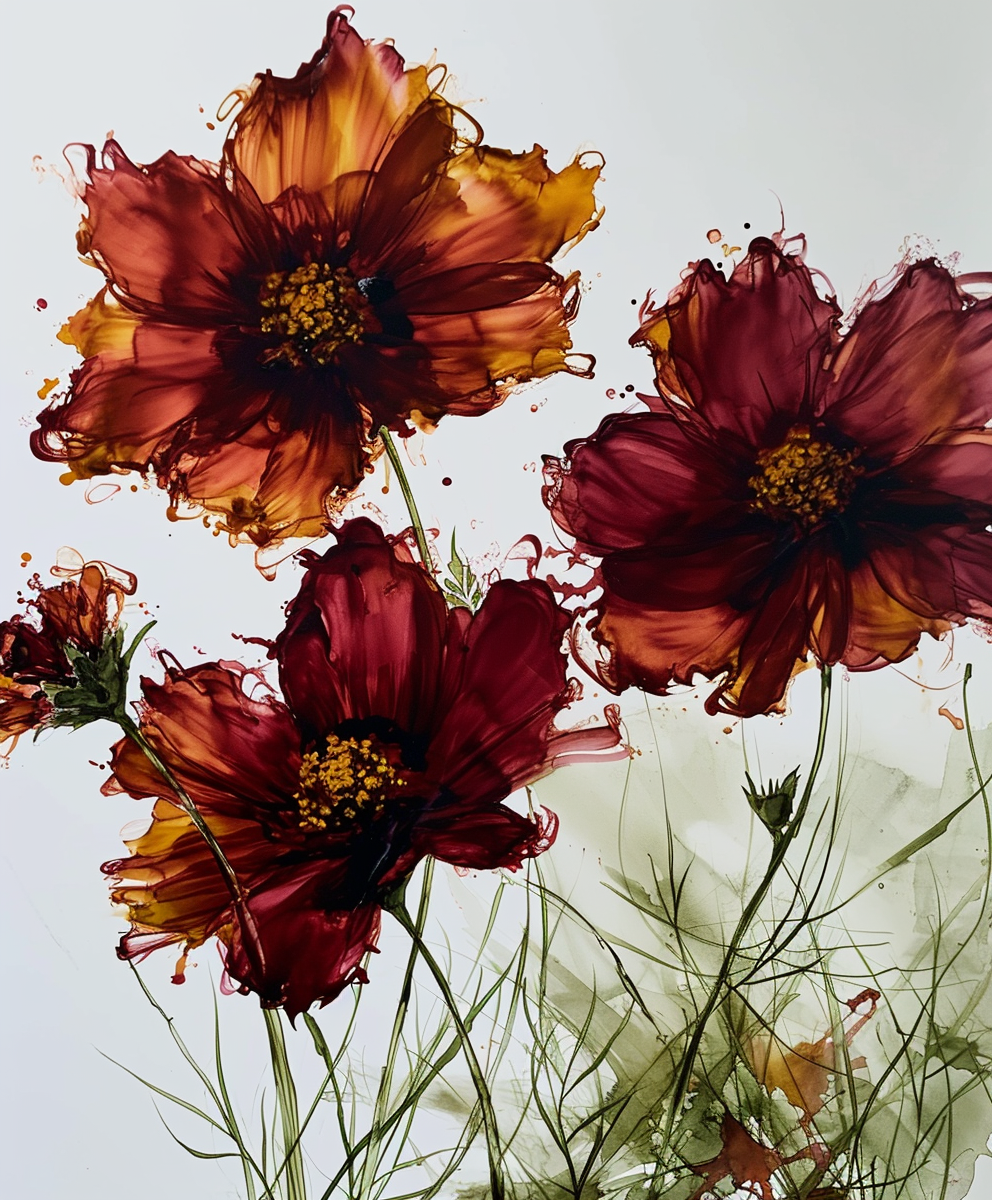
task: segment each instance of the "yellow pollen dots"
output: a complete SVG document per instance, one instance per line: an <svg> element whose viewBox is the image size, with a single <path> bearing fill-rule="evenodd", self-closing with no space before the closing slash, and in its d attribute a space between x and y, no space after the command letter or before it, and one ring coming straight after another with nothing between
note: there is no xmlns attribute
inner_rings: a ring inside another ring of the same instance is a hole
<svg viewBox="0 0 992 1200"><path fill-rule="evenodd" d="M756 495L754 507L773 517L792 517L809 529L828 514L842 512L850 501L857 478L864 470L854 464L857 450L844 450L813 438L808 428L797 426L790 431L784 443L775 448L761 451L757 457L758 472L747 481Z"/></svg>
<svg viewBox="0 0 992 1200"><path fill-rule="evenodd" d="M373 737L343 739L331 733L326 740L326 748L322 754L314 750L303 755L300 770L300 790L294 796L300 811L299 827L308 833L348 828L360 817L374 818L379 816L396 791L406 786L406 781L385 755L383 744Z"/></svg>
<svg viewBox="0 0 992 1200"><path fill-rule="evenodd" d="M309 365L326 366L342 344L359 342L365 330L364 313L367 307L349 271L345 267L332 268L326 264L310 263L289 272L275 272L265 278L259 293L259 301L263 310L260 326L262 333L277 335L284 339L280 345L265 351L259 358L263 365L281 364L296 367Z"/></svg>

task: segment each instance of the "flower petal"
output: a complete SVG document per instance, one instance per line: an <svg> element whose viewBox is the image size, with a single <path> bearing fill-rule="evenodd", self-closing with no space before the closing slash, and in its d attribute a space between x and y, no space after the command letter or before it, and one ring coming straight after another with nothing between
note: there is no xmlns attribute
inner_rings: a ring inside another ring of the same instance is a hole
<svg viewBox="0 0 992 1200"><path fill-rule="evenodd" d="M648 347L655 361L657 387L663 397L674 397L695 408L715 428L738 439L749 449L778 444L796 420L810 411L814 378L831 343L831 333L840 309L817 295L810 271L799 257L782 254L771 241L756 238L728 281L708 260L701 261L668 302L652 313L630 342Z"/></svg>
<svg viewBox="0 0 992 1200"><path fill-rule="evenodd" d="M409 734L427 733L435 710L447 611L443 596L422 567L400 559L379 528L366 518L357 518L334 531L339 543L320 557L310 556L301 590L289 606L286 627L277 640L275 654L279 664L281 686L292 711L308 736L319 738L347 719L375 717L389 718Z"/></svg>
<svg viewBox="0 0 992 1200"><path fill-rule="evenodd" d="M558 828L557 818L545 810L545 817L528 818L502 805L466 810L460 807L454 820L442 809L429 813L419 821L412 841L418 851L461 868L483 870L503 868L517 869L523 860L541 854L553 844Z"/></svg>
<svg viewBox="0 0 992 1200"><path fill-rule="evenodd" d="M864 306L835 357L822 394L822 411L825 418L880 460L900 460L926 442L946 440L958 430L984 428L992 418L992 300L977 301L959 289L950 273L932 261L909 266L889 294Z"/></svg>
<svg viewBox="0 0 992 1200"><path fill-rule="evenodd" d="M246 988L260 996L264 1006L283 1006L291 1020L317 1002L328 1004L351 983L367 981L360 964L367 952L375 948L380 926L380 907L369 903L350 910L328 909L327 901L338 885L343 865L318 861L289 867L268 879L249 899L248 908L260 951L245 945L240 922L233 929L227 960L227 971Z"/></svg>
<svg viewBox="0 0 992 1200"><path fill-rule="evenodd" d="M590 438L573 440L565 445L566 462L545 458L547 485L544 496L556 523L578 541L581 550L599 556L656 543L675 534L684 536L687 547L697 543L714 526L722 527L738 516L741 499L751 499L735 486L742 467L708 434L699 421L678 418L671 413L611 414Z"/></svg>
<svg viewBox="0 0 992 1200"><path fill-rule="evenodd" d="M540 145L522 154L481 145L469 148L448 161L444 169L444 182L421 204L412 219L405 213L400 236L375 244L364 230L357 252L374 253L398 287L404 287L425 276L483 263L545 262L595 228L600 215L592 193L602 168L601 160L587 166L579 157L558 173L550 169Z"/></svg>
<svg viewBox="0 0 992 1200"><path fill-rule="evenodd" d="M264 203L271 202L290 187L316 193L348 173L372 171L404 131L406 123L431 95L427 69L420 67L404 71L404 61L390 43L373 44L363 40L348 22L349 9L343 6L330 13L325 39L311 61L301 66L293 78L278 77L269 72L256 76L251 92L237 117L229 153Z"/></svg>
<svg viewBox="0 0 992 1200"><path fill-rule="evenodd" d="M99 157L94 147L86 147L88 168L83 200L88 209L78 236L80 252L91 257L106 275L112 291L133 312L181 324L238 324L250 314L258 283L245 285L246 266L252 263L255 274L264 274L266 260L272 260L267 224L260 211L254 212L236 200L215 166L169 152L145 168L131 162L116 141L108 141Z"/></svg>
<svg viewBox="0 0 992 1200"><path fill-rule="evenodd" d="M442 692L437 705L438 721L428 752L428 776L464 802L468 811L485 801L495 805L511 792L545 774L552 766L550 743L555 715L571 700L561 642L569 621L545 583L504 581L494 583L474 618L462 609L451 613Z"/></svg>
<svg viewBox="0 0 992 1200"><path fill-rule="evenodd" d="M145 471L158 462L168 451L185 423L192 421L201 409L218 403L218 396L228 395L230 385L214 347L214 331L144 322L122 327L122 336L114 335L114 345L89 358L74 375L68 399L43 411L31 443L36 456L53 461L65 461L75 478L88 478L122 466ZM131 339L124 344L123 327L129 331ZM91 326L101 318L94 316L86 322ZM90 306L103 303L99 296ZM117 329L115 316L108 319ZM96 331L85 336L101 337Z"/></svg>

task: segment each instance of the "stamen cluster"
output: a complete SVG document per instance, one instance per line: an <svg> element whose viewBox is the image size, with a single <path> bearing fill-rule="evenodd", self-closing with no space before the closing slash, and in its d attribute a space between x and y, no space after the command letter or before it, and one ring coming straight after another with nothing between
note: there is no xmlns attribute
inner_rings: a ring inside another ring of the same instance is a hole
<svg viewBox="0 0 992 1200"><path fill-rule="evenodd" d="M405 786L407 782L389 760L382 744L373 737L343 739L334 734L329 734L322 754L314 750L303 755L300 770L300 791L294 794L300 813L299 827L307 832L322 832L328 829L345 829L361 817L374 819L381 815L392 792Z"/></svg>
<svg viewBox="0 0 992 1200"><path fill-rule="evenodd" d="M260 290L259 301L264 312L260 324L262 333L278 335L284 339L280 345L264 352L260 359L264 365L282 364L297 368L309 365L327 366L339 348L347 342L358 343L365 329L363 314L365 303L350 272L344 267L333 268L323 263L309 263L288 272L273 272L266 277Z"/></svg>
<svg viewBox="0 0 992 1200"><path fill-rule="evenodd" d="M774 448L760 451L756 460L759 471L747 480L756 495L754 506L770 516L794 518L805 527L812 527L829 514L842 512L849 504L857 478L864 469L853 465L858 451L841 449L829 443L814 439L808 427L798 426L790 430L785 442Z"/></svg>

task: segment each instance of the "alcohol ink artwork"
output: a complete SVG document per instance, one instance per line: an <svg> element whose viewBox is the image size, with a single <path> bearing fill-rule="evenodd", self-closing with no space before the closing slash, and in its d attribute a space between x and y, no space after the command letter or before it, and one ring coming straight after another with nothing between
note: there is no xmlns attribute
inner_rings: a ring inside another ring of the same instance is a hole
<svg viewBox="0 0 992 1200"><path fill-rule="evenodd" d="M855 23L779 4L592 8L511 1L490 11L442 1L226 12L181 2L154 16L101 0L85 19L60 4L25 16L11 78L25 110L10 130L9 342L4 383L6 537L0 563L0 768L8 1187L23 1200L99 1196L123 1176L149 1200L175 1194L255 1200L711 1200L974 1200L991 1187L992 1073L992 241L981 208L989 117L981 13L928 13L925 38L908 13L860 12Z"/></svg>

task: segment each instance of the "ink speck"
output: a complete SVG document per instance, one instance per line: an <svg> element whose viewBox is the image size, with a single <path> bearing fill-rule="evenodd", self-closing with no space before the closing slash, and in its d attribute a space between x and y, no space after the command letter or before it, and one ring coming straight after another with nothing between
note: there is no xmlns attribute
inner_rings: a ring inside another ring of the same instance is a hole
<svg viewBox="0 0 992 1200"><path fill-rule="evenodd" d="M708 231L706 235L709 242L713 244L720 242L722 238L722 235L719 229L713 228Z"/></svg>
<svg viewBox="0 0 992 1200"><path fill-rule="evenodd" d="M23 552L21 555L22 565L25 565L32 560L32 554L28 552Z"/></svg>
<svg viewBox="0 0 992 1200"><path fill-rule="evenodd" d="M750 222L745 222L743 226L744 229L749 229L752 227L751 226Z"/></svg>
<svg viewBox="0 0 992 1200"><path fill-rule="evenodd" d="M631 305L636 305L637 303L636 297L635 299L630 300Z"/></svg>
<svg viewBox="0 0 992 1200"><path fill-rule="evenodd" d="M530 405L530 411L535 414L538 410L538 406L536 405Z"/></svg>
<svg viewBox="0 0 992 1200"><path fill-rule="evenodd" d="M632 393L635 389L633 384L626 385L624 390L628 393Z"/></svg>
<svg viewBox="0 0 992 1200"><path fill-rule="evenodd" d="M717 268L720 269L723 267L723 262L719 260L716 265Z"/></svg>
<svg viewBox="0 0 992 1200"><path fill-rule="evenodd" d="M445 476L441 481L442 485L446 487L451 486L452 482L452 478Z"/></svg>
<svg viewBox="0 0 992 1200"><path fill-rule="evenodd" d="M137 485L133 484L129 486L132 493L136 493L138 489Z"/></svg>
<svg viewBox="0 0 992 1200"><path fill-rule="evenodd" d="M208 121L206 124L206 129L213 131L216 129L216 125L212 122Z"/></svg>
<svg viewBox="0 0 992 1200"><path fill-rule="evenodd" d="M38 310L42 310L47 309L48 303L46 299L42 298L38 298L35 303Z"/></svg>
<svg viewBox="0 0 992 1200"><path fill-rule="evenodd" d="M381 489L381 493L385 495L389 493L389 487L388 485L384 485Z"/></svg>

